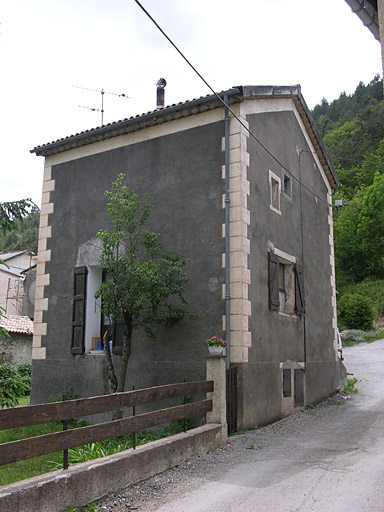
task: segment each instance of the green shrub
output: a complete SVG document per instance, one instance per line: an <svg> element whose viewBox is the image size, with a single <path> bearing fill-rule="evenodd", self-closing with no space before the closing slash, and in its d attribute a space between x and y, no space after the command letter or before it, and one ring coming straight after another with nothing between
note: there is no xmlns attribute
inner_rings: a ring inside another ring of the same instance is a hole
<svg viewBox="0 0 384 512"><path fill-rule="evenodd" d="M372 305L370 300L362 295L355 293L349 294L347 293L342 296L339 302L339 312L340 324L347 329L360 329L366 331L370 330L372 327L374 316Z"/></svg>
<svg viewBox="0 0 384 512"><path fill-rule="evenodd" d="M384 280L373 279L371 278L358 283L344 283L341 281L337 281L339 296L339 300L343 295L356 293L369 299L374 311L374 319L384 316Z"/></svg>
<svg viewBox="0 0 384 512"><path fill-rule="evenodd" d="M25 386L24 396L25 395L29 395L31 390L31 377L32 363L29 361L27 361L22 363L17 367L17 371L21 378Z"/></svg>
<svg viewBox="0 0 384 512"><path fill-rule="evenodd" d="M2 362L0 365L0 408L17 406L19 398L28 393L30 389L30 382L28 389L28 384L25 379L17 370L14 366L7 362Z"/></svg>

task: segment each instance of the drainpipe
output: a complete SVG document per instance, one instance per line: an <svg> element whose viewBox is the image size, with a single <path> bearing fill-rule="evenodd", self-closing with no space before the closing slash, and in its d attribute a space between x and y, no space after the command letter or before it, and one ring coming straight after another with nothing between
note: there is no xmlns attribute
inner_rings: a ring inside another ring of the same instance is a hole
<svg viewBox="0 0 384 512"><path fill-rule="evenodd" d="M229 119L228 100L228 96L224 95L225 111L225 316L226 336L226 340L228 343L226 349L226 368L230 369L230 201L229 190L230 186L229 173Z"/></svg>
<svg viewBox="0 0 384 512"><path fill-rule="evenodd" d="M298 151L299 169L300 191L300 212L301 234L301 240L302 244L301 251L301 263L304 271L304 236L303 213L302 186L302 175L301 160L301 156L304 151L297 147ZM307 369L307 346L306 323L305 298L305 276L304 279L304 305L303 326L303 339L304 361L304 367L305 365L304 371L308 370Z"/></svg>

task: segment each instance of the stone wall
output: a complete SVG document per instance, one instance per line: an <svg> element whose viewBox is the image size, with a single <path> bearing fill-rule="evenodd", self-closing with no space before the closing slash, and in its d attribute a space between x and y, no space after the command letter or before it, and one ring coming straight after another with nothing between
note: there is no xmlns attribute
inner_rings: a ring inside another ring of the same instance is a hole
<svg viewBox="0 0 384 512"><path fill-rule="evenodd" d="M24 362L32 360L32 335L15 334L5 338L0 338L0 362L6 361L11 363L15 365L18 365Z"/></svg>

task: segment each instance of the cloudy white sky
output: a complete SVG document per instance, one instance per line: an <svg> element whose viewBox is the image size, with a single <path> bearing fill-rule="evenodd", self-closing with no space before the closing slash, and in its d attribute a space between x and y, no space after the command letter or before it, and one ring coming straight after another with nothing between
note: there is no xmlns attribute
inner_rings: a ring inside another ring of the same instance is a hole
<svg viewBox="0 0 384 512"><path fill-rule="evenodd" d="M104 124L155 109L155 81L162 76L167 80L166 105L211 93L132 0L0 0L0 63L1 69L0 92L0 202L30 197L40 206L43 159L29 153L34 147L101 124L101 114L78 106L101 107L101 94L74 87L75 86L129 95L130 100L111 95L104 95ZM324 97L330 101L338 97L341 92L353 93L360 80L367 84L381 69L380 45L343 0L243 0L236 3L228 0L142 0L142 3L215 90L220 91L235 85L288 85L300 83L306 103L311 109Z"/></svg>

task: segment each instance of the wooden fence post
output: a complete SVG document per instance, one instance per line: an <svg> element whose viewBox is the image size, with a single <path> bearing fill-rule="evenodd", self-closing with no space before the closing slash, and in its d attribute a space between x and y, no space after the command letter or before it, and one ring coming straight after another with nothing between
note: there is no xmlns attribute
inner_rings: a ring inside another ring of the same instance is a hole
<svg viewBox="0 0 384 512"><path fill-rule="evenodd" d="M212 399L213 403L212 411L207 413L207 423L218 423L222 425L222 435L226 441L227 435L226 401L226 379L225 356L208 356L206 359L206 381L214 381L214 391L207 394L207 399Z"/></svg>

